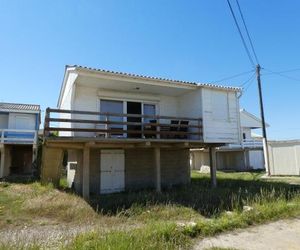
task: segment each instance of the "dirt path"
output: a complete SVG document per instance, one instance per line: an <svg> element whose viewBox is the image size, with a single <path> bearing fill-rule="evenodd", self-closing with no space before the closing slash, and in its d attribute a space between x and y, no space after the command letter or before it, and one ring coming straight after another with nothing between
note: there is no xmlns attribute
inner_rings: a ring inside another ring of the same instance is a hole
<svg viewBox="0 0 300 250"><path fill-rule="evenodd" d="M259 249L270 250L300 250L300 218L296 219L278 221L263 225L252 227L247 229L239 230L230 233L222 234L216 237L206 238L196 243L194 250L199 250L208 249L212 247L231 248L242 250L255 250Z"/></svg>

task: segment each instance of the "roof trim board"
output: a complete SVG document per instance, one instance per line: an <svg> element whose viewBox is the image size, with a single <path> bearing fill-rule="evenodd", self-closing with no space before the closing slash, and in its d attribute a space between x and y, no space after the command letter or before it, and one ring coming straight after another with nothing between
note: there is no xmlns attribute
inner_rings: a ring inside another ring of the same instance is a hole
<svg viewBox="0 0 300 250"><path fill-rule="evenodd" d="M160 82L162 84L170 84L174 87L186 87L195 88L199 87L212 88L222 90L238 92L242 92L242 88L229 86L225 86L207 83L201 83L176 80L164 78L147 76L129 73L113 71L88 67L77 65L66 65L65 70L64 76L61 88L57 105L59 107L61 103L62 95L64 91L67 77L69 72L72 71L94 73L96 73L112 77L120 77L125 78L129 80L135 79L136 80L144 80L151 81L154 83Z"/></svg>

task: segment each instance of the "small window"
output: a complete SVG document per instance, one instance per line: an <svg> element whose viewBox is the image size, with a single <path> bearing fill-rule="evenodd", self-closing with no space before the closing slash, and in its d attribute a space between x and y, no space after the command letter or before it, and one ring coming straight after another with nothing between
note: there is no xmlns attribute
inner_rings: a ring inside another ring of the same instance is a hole
<svg viewBox="0 0 300 250"><path fill-rule="evenodd" d="M245 141L246 137L246 133L243 133L243 138Z"/></svg>
<svg viewBox="0 0 300 250"><path fill-rule="evenodd" d="M77 170L77 162L73 162L69 163L69 166L70 170Z"/></svg>

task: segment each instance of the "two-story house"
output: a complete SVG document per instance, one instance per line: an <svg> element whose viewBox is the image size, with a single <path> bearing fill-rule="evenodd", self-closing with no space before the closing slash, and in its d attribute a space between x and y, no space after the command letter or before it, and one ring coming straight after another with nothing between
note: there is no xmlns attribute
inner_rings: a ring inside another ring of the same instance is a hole
<svg viewBox="0 0 300 250"><path fill-rule="evenodd" d="M37 142L38 138L37 135L40 123L40 106L38 105L25 104L7 103L0 102L0 150L1 154L0 161L0 178L15 174L32 174L32 162L36 159L37 149Z"/></svg>
<svg viewBox="0 0 300 250"><path fill-rule="evenodd" d="M262 138L260 136L253 134L253 130L257 129L261 129L262 125L261 119L241 108L240 113L240 118L241 138L239 143L230 144L223 146L217 148L216 157L217 155L217 169L222 170L231 170L242 171L264 169L264 159ZM191 149L191 168L196 170L200 170L207 171L204 169L210 166L209 153L207 149L203 148L199 149Z"/></svg>
<svg viewBox="0 0 300 250"><path fill-rule="evenodd" d="M214 155L213 147L237 143L241 140L240 127L239 97L240 88L189 82L108 71L77 66L67 66L58 100L57 109L46 109L45 127L45 134L42 164L42 180L58 182L63 151L67 149L68 153L69 168L74 172L72 180L75 190L87 197L92 193L97 194L152 187L159 191L163 187L189 183L190 179L189 152L190 148L208 147ZM52 136L54 131L58 131L58 135Z"/></svg>

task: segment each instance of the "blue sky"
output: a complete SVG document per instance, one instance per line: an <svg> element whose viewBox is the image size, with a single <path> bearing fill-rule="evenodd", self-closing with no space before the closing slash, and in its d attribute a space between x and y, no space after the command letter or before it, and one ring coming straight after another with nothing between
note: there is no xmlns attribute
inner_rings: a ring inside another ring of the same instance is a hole
<svg viewBox="0 0 300 250"><path fill-rule="evenodd" d="M206 1L194 0L187 1L181 0L133 0L63 1L59 0L27 1L0 0L0 101L32 103L41 104L43 110L48 106L55 107L66 64L76 64L93 67L182 80L204 82L211 82L252 69L237 32L225 0ZM299 0L279 1L239 0L262 67L275 71L281 71L300 67ZM281 77L275 74L268 76L264 70L262 78L265 104L266 120L271 126L268 130L269 137L273 139L289 139L300 138L300 117L299 106L300 81ZM240 105L258 116L259 114L256 82L253 81L241 98ZM239 86L249 79L252 73L220 83L224 85ZM300 70L284 74L300 79Z"/></svg>

